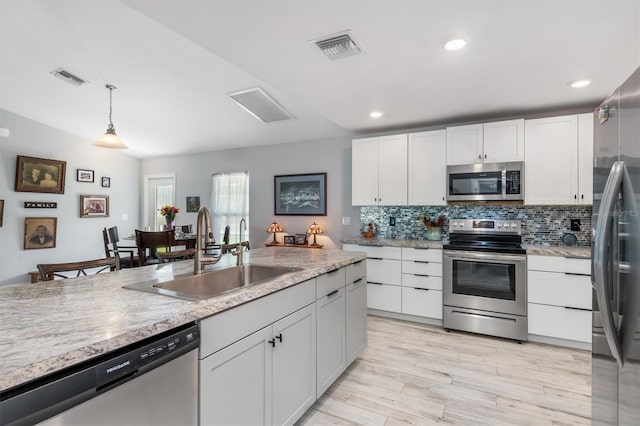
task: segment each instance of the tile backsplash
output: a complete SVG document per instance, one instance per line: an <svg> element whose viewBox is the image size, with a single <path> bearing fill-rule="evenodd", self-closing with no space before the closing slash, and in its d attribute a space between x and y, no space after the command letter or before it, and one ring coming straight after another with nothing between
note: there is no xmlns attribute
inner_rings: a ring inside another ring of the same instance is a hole
<svg viewBox="0 0 640 426"><path fill-rule="evenodd" d="M426 239L427 230L420 217L425 216L434 221L442 214L446 218L442 234L443 239L448 239L448 219L497 219L520 220L522 224L522 235L523 243L530 244L543 244L562 245L562 236L566 233L572 233L576 235L579 246L591 246L591 220L592 210L591 206L554 206L490 205L450 205L448 206L385 206L381 207L373 206L361 207L360 212L361 230L367 230L369 222L374 224L380 238L417 239ZM570 231L570 219L579 219L581 223L581 231ZM391 218L395 218L395 226L390 226Z"/></svg>

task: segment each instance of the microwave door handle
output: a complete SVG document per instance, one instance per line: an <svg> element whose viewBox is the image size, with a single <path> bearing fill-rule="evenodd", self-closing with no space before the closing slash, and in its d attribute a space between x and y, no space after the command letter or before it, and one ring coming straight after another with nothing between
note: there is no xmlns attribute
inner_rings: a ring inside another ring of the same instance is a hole
<svg viewBox="0 0 640 426"><path fill-rule="evenodd" d="M507 197L506 191L507 187L507 177L506 179L507 173L506 166L502 168L501 175L501 195L502 199L506 199Z"/></svg>
<svg viewBox="0 0 640 426"><path fill-rule="evenodd" d="M621 349L622 363L624 364L634 344L634 339L638 326L638 318L640 315L640 283L638 273L638 266L640 266L640 250L638 238L640 238L640 217L634 189L627 168L623 166L624 172L622 179L622 193L623 211L628 213L625 217L627 224L627 233L636 238L631 238L625 242L625 250L626 262L622 265L615 259L618 266L615 270L615 273L621 272L630 275L628 278L630 285L626 290L626 294L624 295L625 307L622 323L620 327L622 339ZM630 265L628 269L622 266L626 264Z"/></svg>
<svg viewBox="0 0 640 426"><path fill-rule="evenodd" d="M623 365L620 342L613 318L613 312L611 304L611 278L609 272L613 269L609 267L612 261L610 254L610 246L613 212L621 186L625 165L621 162L615 162L611 169L603 193L596 226L593 249L593 269L594 275L592 280L596 295L606 339L611 352L619 366ZM616 240L611 244L617 244Z"/></svg>

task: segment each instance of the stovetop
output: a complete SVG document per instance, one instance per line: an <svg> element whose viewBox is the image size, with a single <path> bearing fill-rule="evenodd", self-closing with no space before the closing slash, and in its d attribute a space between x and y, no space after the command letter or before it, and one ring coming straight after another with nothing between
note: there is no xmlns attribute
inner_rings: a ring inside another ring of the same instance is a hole
<svg viewBox="0 0 640 426"><path fill-rule="evenodd" d="M461 250L516 254L522 254L526 253L526 249L522 246L521 231L521 221L511 220L483 219L454 219L449 221L449 242L443 245L443 248L447 250Z"/></svg>

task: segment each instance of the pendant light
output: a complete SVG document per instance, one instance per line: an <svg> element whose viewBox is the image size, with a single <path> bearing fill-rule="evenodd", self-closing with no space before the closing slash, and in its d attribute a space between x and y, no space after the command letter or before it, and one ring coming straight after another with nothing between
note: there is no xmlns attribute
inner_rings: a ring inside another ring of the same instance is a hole
<svg viewBox="0 0 640 426"><path fill-rule="evenodd" d="M112 93L116 88L115 86L108 84L105 86L109 91L109 124L107 128L106 133L98 140L93 144L97 146L109 148L124 149L128 148L123 142L117 135L112 121Z"/></svg>

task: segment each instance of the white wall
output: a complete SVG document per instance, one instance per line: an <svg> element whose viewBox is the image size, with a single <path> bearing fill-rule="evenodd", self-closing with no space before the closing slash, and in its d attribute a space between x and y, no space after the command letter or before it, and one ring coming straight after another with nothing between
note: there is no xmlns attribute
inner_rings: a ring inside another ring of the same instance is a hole
<svg viewBox="0 0 640 426"><path fill-rule="evenodd" d="M177 219L177 224L196 224L197 213L185 213L185 196L201 196L201 206L210 207L211 191L211 174L221 172L248 171L250 178L250 227L249 231L251 246L257 248L272 239L272 234L265 233L268 226L274 219L283 226L286 232L277 236L281 243L284 234L304 233L314 220L321 226L325 234L317 236L318 243L327 248L341 248L340 238L359 234L359 207L351 207L351 138L336 139L293 143L181 156L146 159L142 160L142 175L171 172L176 174L176 204L182 210ZM274 216L274 176L278 175L327 172L327 216ZM343 226L341 219L345 216L350 217L351 226Z"/></svg>
<svg viewBox="0 0 640 426"><path fill-rule="evenodd" d="M105 256L102 240L103 227L118 226L121 236L130 234L138 225L140 206L140 160L129 156L122 152L92 146L91 142L0 109L0 127L8 127L11 135L7 138L0 138L0 199L5 200L3 225L0 229L0 285L28 281L28 272L35 270L38 263L49 263L86 260ZM19 192L14 191L17 155L21 155L66 161L66 182L64 194L54 194ZM28 250L23 249L25 217L57 217L57 239L56 248ZM110 203L110 218L80 218L79 199L81 195L108 195ZM76 182L76 168L95 170L95 183ZM25 201L42 201L57 202L57 209L27 209L23 207ZM102 188L99 181L102 176L111 176L111 188ZM104 129L96 129L97 138ZM122 214L128 214L128 220L122 220Z"/></svg>

